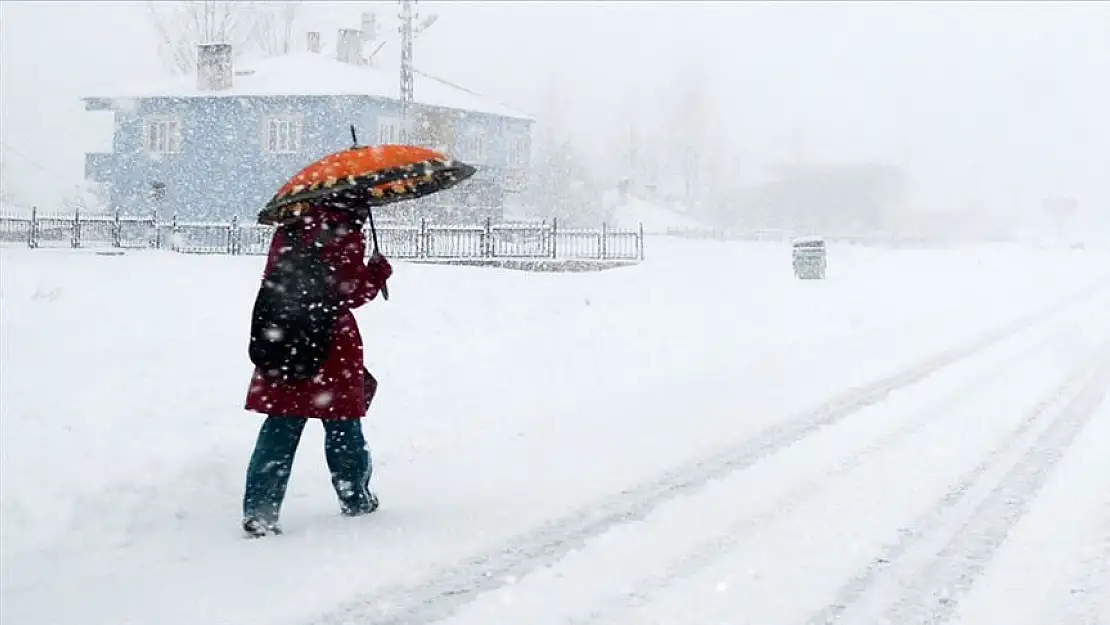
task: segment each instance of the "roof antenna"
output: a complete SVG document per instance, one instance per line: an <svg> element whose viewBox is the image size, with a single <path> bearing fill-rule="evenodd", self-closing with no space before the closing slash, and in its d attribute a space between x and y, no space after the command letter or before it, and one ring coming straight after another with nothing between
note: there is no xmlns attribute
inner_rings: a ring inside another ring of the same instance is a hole
<svg viewBox="0 0 1110 625"><path fill-rule="evenodd" d="M352 140L353 143L352 148L357 148L358 146L356 131L354 124L350 124L350 128Z"/></svg>

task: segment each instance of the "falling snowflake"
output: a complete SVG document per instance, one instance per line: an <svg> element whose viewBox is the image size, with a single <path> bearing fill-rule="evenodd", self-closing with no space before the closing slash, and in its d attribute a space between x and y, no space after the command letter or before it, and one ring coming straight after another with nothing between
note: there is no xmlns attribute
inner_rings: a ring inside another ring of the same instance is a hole
<svg viewBox="0 0 1110 625"><path fill-rule="evenodd" d="M265 336L267 340L276 342L282 340L283 336L283 331L279 328L273 327L265 330Z"/></svg>
<svg viewBox="0 0 1110 625"><path fill-rule="evenodd" d="M333 394L327 390L316 395L313 400L314 405L318 407L324 407L328 406L332 403L333 399Z"/></svg>

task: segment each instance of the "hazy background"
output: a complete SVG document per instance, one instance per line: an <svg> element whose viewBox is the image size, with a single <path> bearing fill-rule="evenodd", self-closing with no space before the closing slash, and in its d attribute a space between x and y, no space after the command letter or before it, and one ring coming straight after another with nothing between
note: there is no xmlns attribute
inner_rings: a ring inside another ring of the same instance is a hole
<svg viewBox="0 0 1110 625"><path fill-rule="evenodd" d="M1110 4L1097 2L865 3L529 2L418 2L419 14L439 13L441 19L416 41L415 66L539 116L538 131L571 140L576 158L606 185L622 175L621 152L633 127L643 148L666 163L683 136L693 137L706 169L700 184L726 196L731 186L764 181L771 166L785 162L882 162L903 168L908 176L907 208L1009 214L1037 212L1045 197L1074 197L1093 224L1110 222ZM84 112L80 96L166 75L146 2L0 2L2 189L10 202L52 205L83 179L83 152L109 147L112 127L100 115ZM339 27L358 27L359 13L373 8L384 22L382 36L395 37L397 2L306 2L297 28L322 31L328 41ZM395 44L382 53L387 64L398 62Z"/></svg>

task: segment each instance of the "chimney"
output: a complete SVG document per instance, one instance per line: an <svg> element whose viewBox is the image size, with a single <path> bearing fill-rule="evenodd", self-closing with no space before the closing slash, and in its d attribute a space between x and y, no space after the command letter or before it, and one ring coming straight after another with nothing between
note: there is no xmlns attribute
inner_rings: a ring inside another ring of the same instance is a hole
<svg viewBox="0 0 1110 625"><path fill-rule="evenodd" d="M375 45L377 41L380 28L375 13L371 12L365 12L361 14L361 21L360 40L362 44L362 49L366 51L367 57L364 61L364 63L371 66L375 65L373 57L377 51Z"/></svg>
<svg viewBox="0 0 1110 625"><path fill-rule="evenodd" d="M345 63L358 64L361 62L361 34L359 30L343 28L339 30L336 52L338 60Z"/></svg>
<svg viewBox="0 0 1110 625"><path fill-rule="evenodd" d="M319 53L321 50L321 40L320 33L315 31L307 32L307 48L310 53Z"/></svg>
<svg viewBox="0 0 1110 625"><path fill-rule="evenodd" d="M208 44L199 44L197 50L197 71L198 89L202 91L218 91L230 89L233 83L232 45L224 43L210 43Z"/></svg>
<svg viewBox="0 0 1110 625"><path fill-rule="evenodd" d="M365 12L361 14L361 41L365 44L372 44L377 38L379 28L377 22L375 13L371 12Z"/></svg>

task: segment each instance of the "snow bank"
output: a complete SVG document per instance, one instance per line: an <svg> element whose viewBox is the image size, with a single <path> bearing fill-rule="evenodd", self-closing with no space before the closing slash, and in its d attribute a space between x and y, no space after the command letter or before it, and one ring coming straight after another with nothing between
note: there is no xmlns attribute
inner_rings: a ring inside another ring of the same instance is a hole
<svg viewBox="0 0 1110 625"><path fill-rule="evenodd" d="M567 275L398 263L389 302L374 302L359 312L370 367L382 383L373 415L365 421L384 507L370 519L340 519L327 479L319 427L307 429L283 517L289 534L274 542L241 541L237 526L243 472L260 418L241 410L250 369L246 354L248 315L263 259L138 251L110 257L79 250L0 248L0 599L7 619L21 623L296 623L387 584L411 581L584 504L774 422L827 397L1100 278L1110 264L1106 253L991 246L945 251L891 251L831 244L828 281L795 281L787 245L658 240L642 265L613 271Z"/></svg>
<svg viewBox="0 0 1110 625"><path fill-rule="evenodd" d="M632 197L622 203L618 204L613 208L615 228L634 230L642 223L646 234L666 234L669 229L705 229L706 227L695 219L661 204Z"/></svg>

